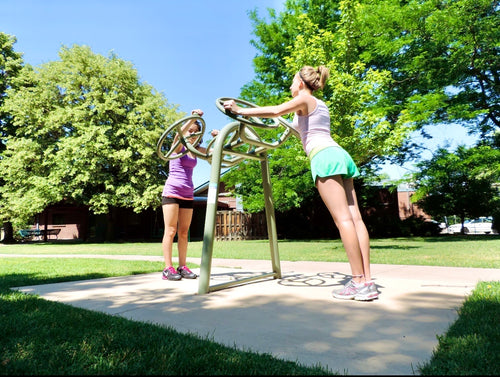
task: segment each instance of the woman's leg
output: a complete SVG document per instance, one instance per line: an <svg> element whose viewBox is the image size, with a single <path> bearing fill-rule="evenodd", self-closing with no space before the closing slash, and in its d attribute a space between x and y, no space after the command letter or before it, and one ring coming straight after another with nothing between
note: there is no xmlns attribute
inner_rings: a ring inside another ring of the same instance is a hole
<svg viewBox="0 0 500 377"><path fill-rule="evenodd" d="M179 204L164 204L162 207L163 212L164 224L164 233L162 241L162 247L164 258L165 264L165 268L172 267L172 253L173 241L175 236L177 232L177 226L179 214Z"/></svg>
<svg viewBox="0 0 500 377"><path fill-rule="evenodd" d="M366 281L371 281L370 256L370 243L369 234L361 215L359 208L352 178L348 179L344 179L344 186L350 211L356 230L356 232L362 255L364 273Z"/></svg>
<svg viewBox="0 0 500 377"><path fill-rule="evenodd" d="M340 236L347 254L351 269L353 281L357 283L364 281L364 276L363 261L359 242L354 221L350 210L344 185L344 181L340 175L324 178L318 177L316 184L317 188L335 223L340 232Z"/></svg>
<svg viewBox="0 0 500 377"><path fill-rule="evenodd" d="M188 240L189 230L192 218L193 212L193 208L180 208L178 218L178 230L177 228L178 242L179 266L185 266L186 264L187 253L188 245Z"/></svg>

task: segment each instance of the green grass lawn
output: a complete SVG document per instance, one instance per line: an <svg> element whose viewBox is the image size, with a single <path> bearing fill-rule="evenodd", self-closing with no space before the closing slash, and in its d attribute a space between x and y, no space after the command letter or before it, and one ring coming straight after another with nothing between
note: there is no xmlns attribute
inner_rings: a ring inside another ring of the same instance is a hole
<svg viewBox="0 0 500 377"><path fill-rule="evenodd" d="M20 258L0 258L0 375L41 374L177 374L196 375L201 374L224 375L315 375L338 374L336 370L328 370L319 366L311 368L292 362L280 360L269 355L243 351L221 345L194 335L182 335L171 328L128 320L45 300L35 296L12 291L11 287L154 272L162 270L163 262L110 260L77 258L33 258L31 254L114 254L161 255L160 243L86 244L34 244L0 245L0 254L26 254ZM445 334L437 334L438 344L429 362L419 367L419 373L426 375L455 375L459 374L500 375L500 325L500 282L481 282L458 311L459 317ZM454 237L381 239L372 241L372 263L381 263L500 268L500 237ZM280 260L306 260L347 261L340 240L330 241L279 241ZM213 258L269 259L269 249L267 241L216 242ZM202 242L191 242L189 256L201 256Z"/></svg>
<svg viewBox="0 0 500 377"><path fill-rule="evenodd" d="M426 265L439 266L489 268L500 268L500 236L453 236L376 239L371 240L371 262L377 264ZM63 243L40 243L7 245L0 247L0 253L5 254L98 254L162 256L161 243L123 243L101 244ZM341 240L331 240L293 241L279 240L279 249L280 259L288 261L321 261L348 262ZM214 242L213 258L254 259L270 259L269 244L268 240L255 240L251 241L226 241ZM189 243L188 257L201 257L203 243L198 241ZM174 257L177 251L174 246Z"/></svg>

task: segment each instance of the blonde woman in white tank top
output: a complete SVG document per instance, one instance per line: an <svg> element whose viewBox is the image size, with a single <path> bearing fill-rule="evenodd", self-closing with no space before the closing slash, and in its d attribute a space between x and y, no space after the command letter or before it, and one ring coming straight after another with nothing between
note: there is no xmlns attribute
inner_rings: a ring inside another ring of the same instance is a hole
<svg viewBox="0 0 500 377"><path fill-rule="evenodd" d="M295 112L292 126L299 132L305 153L309 156L311 163L311 170L315 184L339 231L351 268L351 280L341 288L332 292L333 298L344 299L353 299L361 301L369 301L378 298L378 291L371 277L370 264L370 246L369 235L360 213L353 182L353 178L359 175L359 171L347 152L336 143L331 137L329 112L325 103L313 96L313 92L323 87L329 75L328 69L323 66L316 68L305 66L294 76L290 89L293 98L289 101L278 105L252 108L243 108L237 105L234 100L224 101L224 108L237 115L267 118L272 118Z"/></svg>

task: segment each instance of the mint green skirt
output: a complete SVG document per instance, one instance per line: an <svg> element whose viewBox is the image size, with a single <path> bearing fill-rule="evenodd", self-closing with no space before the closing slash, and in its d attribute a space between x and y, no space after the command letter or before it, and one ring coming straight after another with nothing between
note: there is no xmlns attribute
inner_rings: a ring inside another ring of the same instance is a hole
<svg viewBox="0 0 500 377"><path fill-rule="evenodd" d="M341 147L331 146L317 151L313 150L310 155L310 164L313 181L316 182L317 177L326 177L340 175L344 178L353 178L360 175L359 171L355 163L349 154Z"/></svg>

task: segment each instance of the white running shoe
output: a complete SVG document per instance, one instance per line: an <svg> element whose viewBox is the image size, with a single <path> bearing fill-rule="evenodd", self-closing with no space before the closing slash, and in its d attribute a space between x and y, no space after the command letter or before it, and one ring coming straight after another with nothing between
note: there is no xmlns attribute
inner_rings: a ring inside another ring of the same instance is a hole
<svg viewBox="0 0 500 377"><path fill-rule="evenodd" d="M359 291L364 286L361 284L359 285L356 283L351 279L342 289L335 291L332 292L332 296L335 298L340 299L352 299L357 295Z"/></svg>
<svg viewBox="0 0 500 377"><path fill-rule="evenodd" d="M378 298L379 294L375 284L372 282L368 282L370 283L364 283L362 287L358 291L354 297L354 300L361 301L370 301Z"/></svg>

